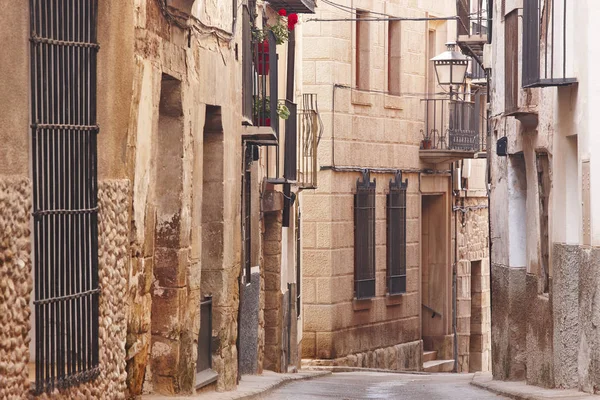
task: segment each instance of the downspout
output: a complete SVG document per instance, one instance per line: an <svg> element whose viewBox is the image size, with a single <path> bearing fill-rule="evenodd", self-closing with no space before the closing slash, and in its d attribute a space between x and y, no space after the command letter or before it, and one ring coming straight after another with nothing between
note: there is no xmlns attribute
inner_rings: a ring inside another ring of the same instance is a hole
<svg viewBox="0 0 600 400"><path fill-rule="evenodd" d="M454 357L454 372L458 372L458 348L457 325L457 265L458 247L457 224L457 214L455 209L454 211L454 178L454 172L455 170L454 163L452 163L451 172L451 179L452 207L454 215L455 225L455 236L454 240L455 244L454 249L453 276L452 288L453 302L452 300L453 308L453 313Z"/></svg>

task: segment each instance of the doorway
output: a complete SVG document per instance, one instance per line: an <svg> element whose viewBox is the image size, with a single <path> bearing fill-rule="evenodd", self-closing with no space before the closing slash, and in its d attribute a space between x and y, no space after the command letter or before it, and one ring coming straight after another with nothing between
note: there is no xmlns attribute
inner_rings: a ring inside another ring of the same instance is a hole
<svg viewBox="0 0 600 400"><path fill-rule="evenodd" d="M422 280L422 334L427 350L438 350L436 343L444 342L444 337L450 333L449 326L451 309L449 300L450 294L451 271L448 252L448 247L450 242L448 226L449 222L447 195L443 194L422 196L421 238Z"/></svg>

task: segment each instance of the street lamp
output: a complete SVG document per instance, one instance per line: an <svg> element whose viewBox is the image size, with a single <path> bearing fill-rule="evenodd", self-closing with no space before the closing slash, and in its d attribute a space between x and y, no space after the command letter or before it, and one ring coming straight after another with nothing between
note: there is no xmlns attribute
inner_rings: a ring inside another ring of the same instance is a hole
<svg viewBox="0 0 600 400"><path fill-rule="evenodd" d="M465 81L469 58L461 53L455 51L455 42L450 42L446 44L448 50L430 60L434 63L434 65L438 82L440 86L445 86L449 85L451 90L454 85L462 85Z"/></svg>

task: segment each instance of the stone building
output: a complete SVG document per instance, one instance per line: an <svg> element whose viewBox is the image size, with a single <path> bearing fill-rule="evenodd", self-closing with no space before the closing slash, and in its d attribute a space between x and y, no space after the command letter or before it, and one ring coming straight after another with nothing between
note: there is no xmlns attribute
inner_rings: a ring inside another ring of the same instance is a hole
<svg viewBox="0 0 600 400"><path fill-rule="evenodd" d="M485 106L485 86L476 86L473 74L452 100L437 82L433 65L429 60L444 51L446 42L456 41L456 21L443 18L457 15L456 1L415 2L399 0L381 1L324 1L317 10L316 21L304 23L303 89L319 94L324 130L318 154L318 190L303 196L302 292L304 321L301 353L309 365L335 365L399 370L458 371L489 370L489 280L486 170L485 155L485 118L478 118Z"/></svg>
<svg viewBox="0 0 600 400"><path fill-rule="evenodd" d="M299 364L298 349L301 334L296 295L301 191L315 186L310 161L315 158L318 132L317 97L303 94L300 68L293 62L302 55L302 23L288 32L289 21L277 14L282 7L289 13L313 13L314 1L228 1L156 0L51 2L32 0L29 6L5 3L0 34L9 61L1 64L0 89L5 95L0 113L0 255L0 304L3 329L0 333L0 398L27 398L31 390L46 398L127 398L144 393L189 394L201 387L205 390L232 390L244 374L261 373L265 368L281 372ZM289 36L280 46L265 27L281 24ZM288 107L289 119L279 119L280 102Z"/></svg>
<svg viewBox="0 0 600 400"><path fill-rule="evenodd" d="M598 214L593 206L596 142L593 132L593 122L598 99L597 78L590 67L598 56L594 49L596 19L600 8L596 2L522 1L492 2L493 36L486 63L491 69L491 129L492 137L491 166L492 290L493 308L492 329L494 378L502 380L525 380L530 384L546 387L573 388L592 393L596 391L600 381L597 346L599 336L596 328L598 280Z"/></svg>

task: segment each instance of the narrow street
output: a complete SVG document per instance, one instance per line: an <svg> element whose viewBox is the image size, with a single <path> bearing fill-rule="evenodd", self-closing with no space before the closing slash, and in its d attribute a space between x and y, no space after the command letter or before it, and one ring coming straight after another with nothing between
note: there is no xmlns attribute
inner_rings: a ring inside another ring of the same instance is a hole
<svg viewBox="0 0 600 400"><path fill-rule="evenodd" d="M326 377L290 383L272 392L263 398L270 400L342 399L346 400L389 399L431 400L442 399L477 400L496 399L505 399L505 398L469 385L473 374L439 374L427 375L357 372L350 373L336 373Z"/></svg>

